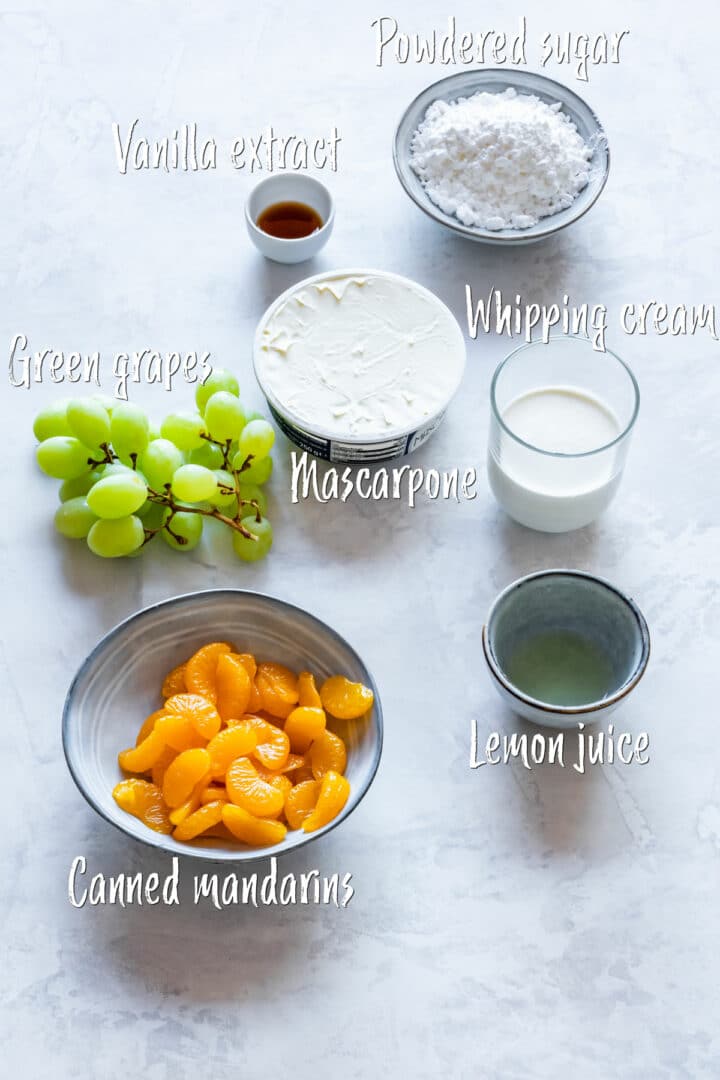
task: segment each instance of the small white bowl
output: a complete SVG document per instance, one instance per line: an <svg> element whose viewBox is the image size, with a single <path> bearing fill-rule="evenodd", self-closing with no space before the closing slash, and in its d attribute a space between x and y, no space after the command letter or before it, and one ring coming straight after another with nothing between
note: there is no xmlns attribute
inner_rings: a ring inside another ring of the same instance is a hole
<svg viewBox="0 0 720 1080"><path fill-rule="evenodd" d="M335 212L333 199L328 189L319 180L301 173L284 173L274 175L263 180L250 193L245 206L245 215L248 232L255 246L265 257L277 262L288 264L303 262L315 256L325 245L333 229ZM316 211L323 223L321 228L305 237L290 239L272 236L260 229L256 223L263 211L274 204L289 201L303 203Z"/></svg>

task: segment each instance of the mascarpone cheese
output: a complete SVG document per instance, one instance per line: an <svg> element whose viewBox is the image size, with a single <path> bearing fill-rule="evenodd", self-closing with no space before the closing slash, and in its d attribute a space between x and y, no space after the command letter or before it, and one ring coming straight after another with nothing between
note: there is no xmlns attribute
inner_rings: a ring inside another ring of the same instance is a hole
<svg viewBox="0 0 720 1080"><path fill-rule="evenodd" d="M465 348L461 329L449 310L431 293L410 280L379 272L325 274L308 280L283 296L270 310L259 329L256 344L256 373L263 389L285 414L330 437L382 438L409 431L441 413L458 386L464 366Z"/></svg>

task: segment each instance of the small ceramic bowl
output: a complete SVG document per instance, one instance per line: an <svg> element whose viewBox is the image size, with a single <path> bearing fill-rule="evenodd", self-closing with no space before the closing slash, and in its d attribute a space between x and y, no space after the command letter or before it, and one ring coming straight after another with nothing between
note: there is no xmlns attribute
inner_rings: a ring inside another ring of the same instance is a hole
<svg viewBox="0 0 720 1080"><path fill-rule="evenodd" d="M82 794L97 813L130 837L171 854L238 863L283 853L319 838L347 818L370 788L380 761L383 731L381 707L376 684L362 660L347 642L322 621L299 608L269 596L230 588L186 594L144 609L115 627L99 642L81 666L69 689L63 713L63 745L70 772ZM345 740L348 756L346 772L352 794L340 815L326 827L310 834L290 829L283 843L259 850L212 839L183 843L153 831L115 805L111 790L123 777L116 758L120 750L133 745L141 720L161 705L160 688L164 675L206 642L226 639L261 659L280 661L294 670L312 670L319 683L331 674L342 674L371 688L375 696L374 707L367 716L355 721L332 721L330 727Z"/></svg>
<svg viewBox="0 0 720 1080"><path fill-rule="evenodd" d="M334 202L328 189L317 179L302 173L278 173L263 180L251 191L245 206L245 217L249 235L257 249L266 257L274 261L287 264L303 262L315 256L324 247L332 232L334 221ZM305 237L290 239L272 236L258 227L257 220L268 207L281 202L299 202L311 207L319 216L323 224L321 228Z"/></svg>
<svg viewBox="0 0 720 1080"><path fill-rule="evenodd" d="M641 679L649 660L650 638L646 620L635 603L607 581L581 571L562 569L552 569L531 574L512 583L494 601L482 634L484 654L497 691L516 713L537 724L568 729L576 726L579 721L587 723L606 718L623 702ZM579 705L559 705L536 699L514 684L506 671L519 650L536 637L547 634L576 635L600 653L609 674L610 684L600 699Z"/></svg>
<svg viewBox="0 0 720 1080"><path fill-rule="evenodd" d="M527 244L547 238L575 222L589 211L599 197L607 181L610 159L607 137L597 116L587 103L570 89L557 81L529 71L498 69L481 69L459 72L429 86L411 102L399 122L394 139L393 155L396 172L405 191L417 206L434 220L457 234L474 241L506 247ZM594 151L589 163L590 179L569 208L539 220L536 225L526 229L489 230L465 225L455 216L444 212L429 197L419 178L410 165L412 139L430 105L439 100L450 102L469 97L478 92L501 93L511 86L521 94L531 94L550 104L560 103L563 111L575 125L580 135Z"/></svg>

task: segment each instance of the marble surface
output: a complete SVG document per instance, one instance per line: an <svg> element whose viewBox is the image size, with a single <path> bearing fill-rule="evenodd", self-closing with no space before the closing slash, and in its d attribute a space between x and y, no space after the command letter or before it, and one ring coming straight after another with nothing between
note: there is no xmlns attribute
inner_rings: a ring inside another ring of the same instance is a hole
<svg viewBox="0 0 720 1080"><path fill-rule="evenodd" d="M509 253L470 245L444 233L409 204L394 177L389 151L395 122L410 98L447 69L414 64L374 67L372 22L379 5L188 3L97 5L33 0L0 16L4 238L0 267L4 341L25 332L31 346L87 351L205 349L239 374L248 401L261 404L250 370L250 341L257 318L277 293L312 270L362 264L407 274L437 292L463 320L465 281L547 303L562 296L609 306L608 344L630 361L642 385L642 410L621 495L601 522L574 535L543 536L515 527L495 508L482 473L477 500L467 503L290 505L287 443L279 446L272 502L277 548L263 565L249 569L212 546L182 558L163 548L139 560L104 563L52 534L55 489L33 467L30 426L38 407L68 387L2 388L3 431L10 434L2 547L3 822L0 909L4 942L0 999L3 1057L10 1074L31 1078L269 1076L366 1078L401 1072L418 1077L662 1080L719 1075L720 779L717 745L717 658L720 641L719 344L707 337L630 337L618 332L617 312L626 301L717 302L717 82L704 52L719 26L708 5L548 3L528 20L532 68L543 31L631 29L623 64L593 69L589 84L577 83L566 66L544 69L584 94L604 121L612 146L611 181L587 219L551 243ZM348 908L195 908L185 886L180 907L71 907L66 884L71 859L83 853L93 874L163 870L168 866L96 818L71 783L60 749L60 712L71 675L101 634L136 608L182 591L229 584L269 591L318 613L347 636L371 666L382 689L387 729L381 772L360 810L326 840L282 861L282 871L352 872L355 895ZM650 622L654 650L647 677L615 720L619 729L651 733L651 761L644 767L605 766L581 776L568 768L468 767L471 718L483 733L524 730L495 696L481 662L480 629L492 597L515 576L557 564L606 575L636 598ZM224 146L237 134L340 132L339 171L327 176L338 202L335 232L323 255L307 266L282 268L262 261L246 238L241 210L253 178L224 166L206 174L118 173L110 126L137 118L154 138L189 120ZM428 468L483 467L490 374L510 343L485 336L470 344L465 384L442 429L416 456ZM453 10L463 28L515 30L517 7L504 1L488 7L459 2ZM423 0L397 0L390 13L410 30L443 26L447 11ZM131 395L155 412L189 403L192 389L179 383L173 393L141 386Z"/></svg>

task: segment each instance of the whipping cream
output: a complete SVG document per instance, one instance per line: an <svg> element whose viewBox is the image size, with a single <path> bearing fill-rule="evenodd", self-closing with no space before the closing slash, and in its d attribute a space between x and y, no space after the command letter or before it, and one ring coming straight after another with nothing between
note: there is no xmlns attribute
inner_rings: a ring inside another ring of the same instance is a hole
<svg viewBox="0 0 720 1080"><path fill-rule="evenodd" d="M619 485L621 470L613 448L597 453L621 435L621 426L615 413L599 398L571 387L549 386L530 391L511 401L502 411L502 421L516 437L535 449L528 449L501 429L488 457L489 482L495 496L511 517L528 527L548 532L561 532L583 527L598 517L610 503ZM571 455L559 459L552 454Z"/></svg>
<svg viewBox="0 0 720 1080"><path fill-rule="evenodd" d="M288 416L332 438L381 439L422 426L443 412L459 383L465 362L464 340L459 325L445 305L426 289L400 276L371 271L356 273L340 272L309 279L284 295L265 317L256 337L255 367L263 391Z"/></svg>
<svg viewBox="0 0 720 1080"><path fill-rule="evenodd" d="M536 389L522 394L507 405L502 414L503 421L513 434L532 446L547 452L569 454L582 454L591 452L609 444L620 434L620 425L614 413L597 397L573 388L552 386Z"/></svg>

